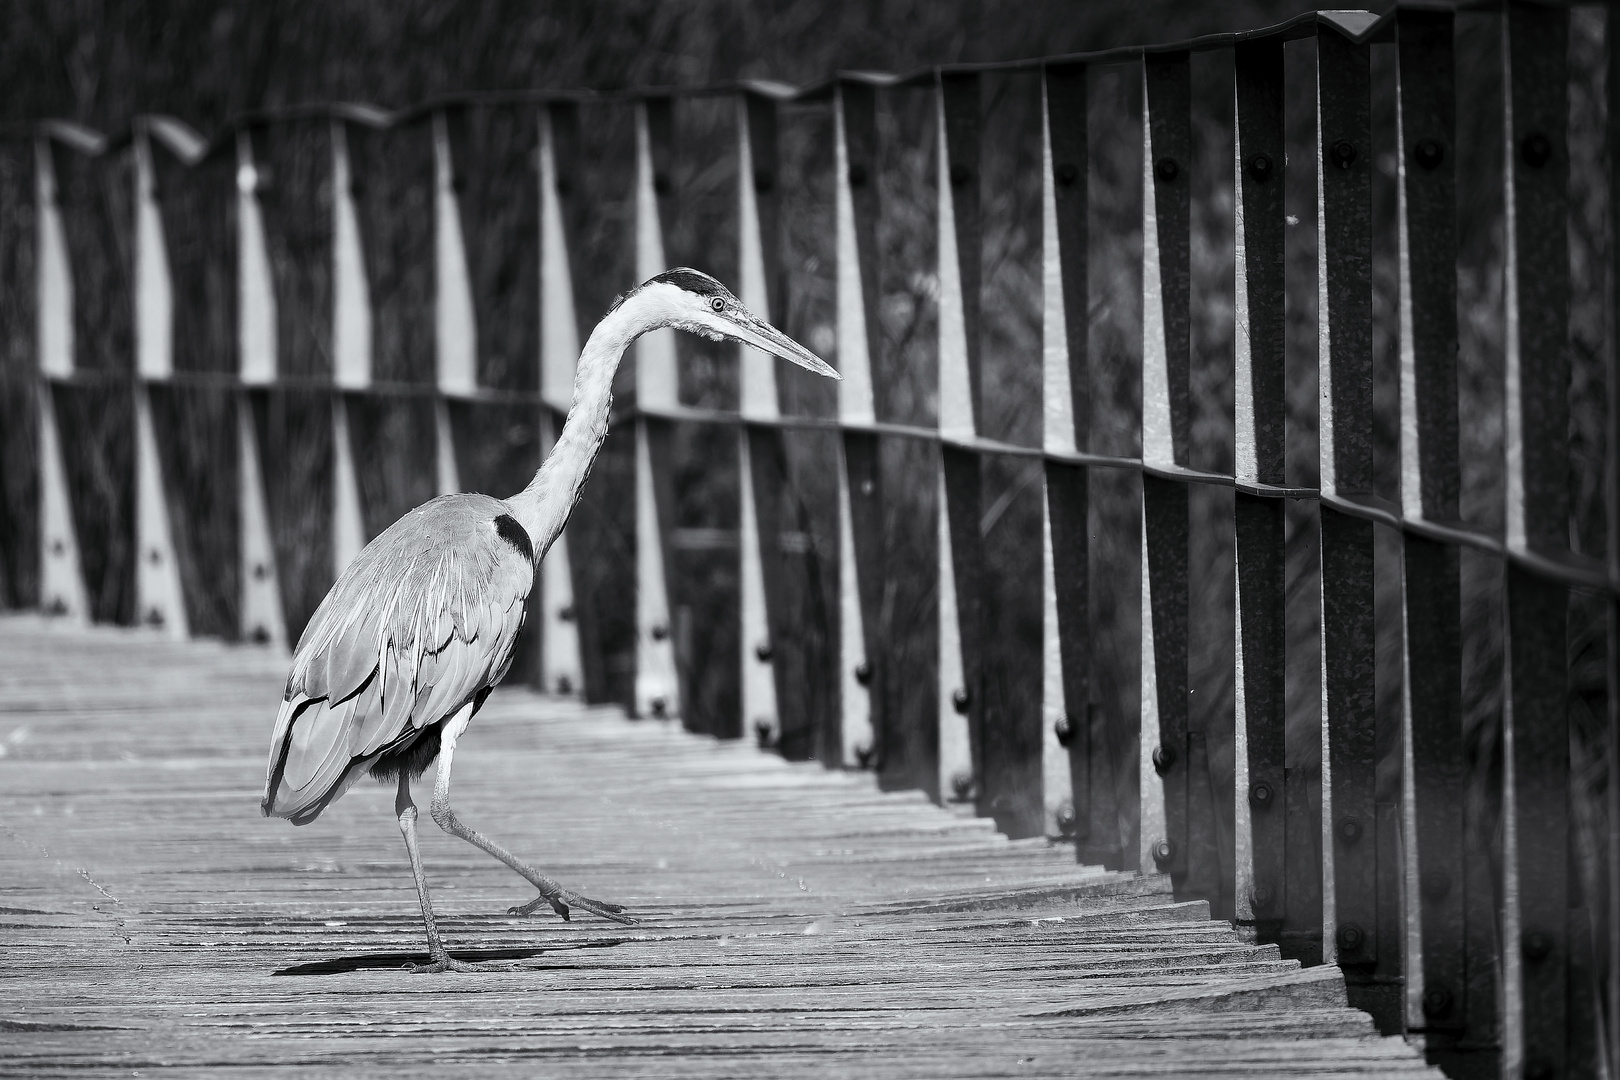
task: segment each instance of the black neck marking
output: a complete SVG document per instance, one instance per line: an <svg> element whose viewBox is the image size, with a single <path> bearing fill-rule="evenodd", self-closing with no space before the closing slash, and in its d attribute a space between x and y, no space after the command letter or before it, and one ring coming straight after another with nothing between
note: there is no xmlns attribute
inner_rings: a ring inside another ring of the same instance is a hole
<svg viewBox="0 0 1620 1080"><path fill-rule="evenodd" d="M501 514L493 520L498 535L532 563L534 555L532 542L528 534L516 519L508 514Z"/></svg>

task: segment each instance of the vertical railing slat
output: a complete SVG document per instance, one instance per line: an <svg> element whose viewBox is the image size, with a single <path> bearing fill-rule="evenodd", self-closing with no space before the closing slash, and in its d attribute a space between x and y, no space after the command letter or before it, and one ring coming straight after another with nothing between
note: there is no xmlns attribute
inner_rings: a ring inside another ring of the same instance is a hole
<svg viewBox="0 0 1620 1080"><path fill-rule="evenodd" d="M877 236L878 213L876 97L872 86L851 79L839 82L835 96L835 148L838 366L843 378L838 387L838 417L843 426L838 467L840 625L839 672L840 702L840 742L844 766L877 767L881 764L884 726L879 706L883 699L884 643L881 605L885 581L878 436L851 428L877 421L874 374L881 359L881 327L876 306L879 292Z"/></svg>
<svg viewBox="0 0 1620 1080"><path fill-rule="evenodd" d="M1510 2L1504 13L1506 252L1506 531L1509 548L1562 554L1569 538L1568 349L1569 256L1566 232L1568 11ZM1562 1076L1591 1069L1593 1062L1570 1060L1569 1043L1580 1014L1570 981L1572 921L1586 913L1570 907L1569 730L1565 699L1567 680L1567 590L1508 567L1508 632L1504 710L1505 780L1504 1070Z"/></svg>
<svg viewBox="0 0 1620 1080"><path fill-rule="evenodd" d="M672 630L671 562L669 544L674 518L670 422L643 413L636 420L636 489L635 532L637 569L636 670L633 706L636 714L673 718L681 715L681 697ZM668 97L638 101L635 114L636 160L635 202L636 278L642 282L666 270L661 202L669 200L673 108ZM636 342L636 401L641 410L670 410L679 405L677 358L673 329L663 329L644 336Z"/></svg>
<svg viewBox="0 0 1620 1080"><path fill-rule="evenodd" d="M576 239L562 193L565 171L570 194L577 198L572 181L576 161L577 107L570 103L553 103L539 112L540 290L540 434L542 454L548 454L572 401L574 372L580 349L573 267ZM583 656L582 606L577 603L574 563L578 555L573 531L566 530L540 566L541 687L557 693L580 693L587 690Z"/></svg>
<svg viewBox="0 0 1620 1080"><path fill-rule="evenodd" d="M1114 813L1093 805L1092 772L1100 758L1093 754L1090 691L1088 474L1086 468L1049 459L1045 465L1043 515L1043 627L1044 649L1042 768L1046 826L1049 834L1073 836L1080 859L1090 857L1094 819L1101 837ZM1043 72L1043 446L1049 454L1089 449L1088 277L1086 261L1088 198L1087 67L1078 64L1047 66Z"/></svg>
<svg viewBox="0 0 1620 1080"><path fill-rule="evenodd" d="M1286 840L1286 573L1283 500L1238 492L1235 505L1236 601L1236 710L1234 888L1234 918L1256 924L1268 938L1280 932L1285 917L1289 862L1314 861L1314 851L1292 851ZM1235 51L1235 149L1234 154L1236 279L1235 424L1235 474L1239 483L1280 485L1285 482L1285 379L1284 173L1286 161L1283 121L1284 53L1280 42L1240 44Z"/></svg>
<svg viewBox="0 0 1620 1080"><path fill-rule="evenodd" d="M1376 754L1373 524L1324 504L1321 516L1323 799L1323 955L1345 969L1352 1002L1373 1011L1383 1029L1399 1024L1400 1000L1394 988L1374 978L1376 962L1400 944L1380 940L1378 861L1396 856L1379 848L1390 840L1379 827L1375 798ZM1320 437L1321 486L1325 496L1366 497L1372 490L1371 85L1369 47L1324 24L1317 33L1317 145Z"/></svg>
<svg viewBox="0 0 1620 1080"><path fill-rule="evenodd" d="M1465 764L1462 735L1461 596L1458 549L1419 537L1405 536L1403 600L1406 680L1405 704L1408 768L1405 777L1407 863L1417 871L1407 882L1407 940L1415 944L1407 959L1405 1020L1408 1031L1423 1031L1430 1060L1447 1061L1465 1037L1470 1011L1468 968L1492 958L1467 956L1464 851ZM1398 15L1400 310L1401 503L1404 516L1446 522L1459 518L1459 489L1456 279L1456 126L1453 19L1450 13L1406 11ZM1476 1032L1470 1043L1489 1041Z"/></svg>
<svg viewBox="0 0 1620 1080"><path fill-rule="evenodd" d="M462 491L447 397L470 397L477 392L477 326L458 196L459 187L445 110L434 111L431 123L434 162L435 364L438 395L434 402L436 491L441 495Z"/></svg>
<svg viewBox="0 0 1620 1080"><path fill-rule="evenodd" d="M979 358L980 270L980 77L975 73L939 73L937 81L938 148L939 398L938 424L945 439L970 440L976 437L980 410ZM976 451L946 442L941 445L939 533L939 716L937 780L941 799L976 803L985 799L977 740L981 738L983 694L980 682L980 591L983 582L979 456Z"/></svg>
<svg viewBox="0 0 1620 1080"><path fill-rule="evenodd" d="M332 541L333 577L340 576L366 544L348 403L343 391L362 391L371 385L372 316L369 287L353 192L354 181L345 120L334 118L330 123L332 163L332 379L338 391L332 395L333 495Z"/></svg>

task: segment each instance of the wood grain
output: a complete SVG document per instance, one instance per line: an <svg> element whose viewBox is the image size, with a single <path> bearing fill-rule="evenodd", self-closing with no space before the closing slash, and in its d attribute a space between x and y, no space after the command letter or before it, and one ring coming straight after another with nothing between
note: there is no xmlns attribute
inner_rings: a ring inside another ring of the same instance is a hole
<svg viewBox="0 0 1620 1080"><path fill-rule="evenodd" d="M574 888L629 905L639 925L508 917L505 908L530 896L504 867L431 828L422 833L425 860L452 952L496 969L474 976L410 976L398 966L426 953L389 790L364 783L305 830L257 815L263 750L285 664L270 652L213 643L170 643L131 629L70 630L34 616L0 618L0 1075L126 1075L160 1069L412 1077L457 1068L486 1075L830 1076L1252 1075L1433 1076L1400 1040L1377 1037L1365 1015L1347 1007L1337 968L1301 968L1209 919L1205 904L1172 902L1166 881L1075 865L1071 847L1002 838L987 821L936 808L917 793L879 793L869 774L830 771L618 713L514 690L496 693L463 742L455 800L463 817Z"/></svg>

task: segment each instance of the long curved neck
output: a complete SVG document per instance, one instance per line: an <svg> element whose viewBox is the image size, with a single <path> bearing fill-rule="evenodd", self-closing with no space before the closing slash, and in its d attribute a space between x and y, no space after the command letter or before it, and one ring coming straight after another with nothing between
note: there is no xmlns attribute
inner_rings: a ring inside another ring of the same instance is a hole
<svg viewBox="0 0 1620 1080"><path fill-rule="evenodd" d="M573 403L555 445L525 490L506 500L531 539L538 564L565 526L608 430L614 376L628 346L649 328L633 297L598 323L581 353L576 372Z"/></svg>

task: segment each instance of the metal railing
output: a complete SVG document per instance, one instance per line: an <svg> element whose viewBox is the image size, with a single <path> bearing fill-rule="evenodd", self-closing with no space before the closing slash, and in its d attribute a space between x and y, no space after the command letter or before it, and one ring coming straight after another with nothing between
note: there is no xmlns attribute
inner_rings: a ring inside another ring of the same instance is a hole
<svg viewBox="0 0 1620 1080"><path fill-rule="evenodd" d="M1616 1064L1620 965L1616 677L1615 364L1610 332L1590 380L1571 382L1571 9L1517 4L1308 14L1269 30L1015 63L947 66L905 76L847 72L802 90L772 84L447 98L395 113L350 104L250 115L207 140L170 117L140 117L119 140L51 120L0 143L0 434L5 601L64 615L287 645L365 538L435 492L521 488L567 408L578 345L610 289L689 260L668 241L676 222L729 229L734 284L745 304L780 321L794 317L790 282L816 277L842 384L816 415L783 410L793 376L758 360L738 366L734 410L690 388L694 354L667 331L638 342L603 466L536 586L522 676L550 690L622 698L632 712L767 743L993 815L1007 832L1072 840L1081 858L1168 874L1174 887L1305 960L1339 962L1357 1001L1456 1075L1582 1076ZM1039 446L999 437L984 404L985 80L1022 78L1040 85L1040 377L993 390L1041 415ZM1125 101L1142 144L1135 238L1141 337L1124 353L1096 347L1098 252L1093 177L1098 109ZM1228 66L1226 187L1233 293L1203 295L1196 263L1194 53ZM934 265L895 266L885 251L885 106L919 100L934 153ZM936 424L897 421L882 389L908 359L886 331L885 274L924 273L937 340ZM793 124L809 125L827 173L819 198L830 261L808 270L786 250L783 147ZM677 110L702 102L734 128L730 206L693 206L675 177L698 174ZM1225 408L1198 398L1198 312L1233 303L1227 450L1210 452L1193 419ZM1501 280L1499 377L1459 317L1459 275ZM1597 734L1571 733L1572 659L1583 624L1602 641ZM1040 527L985 545L1024 487L1006 481L1008 462L1040 468ZM1474 426L1501 416L1499 488L1467 479ZM1575 462L1570 403L1601 393L1597 464ZM1132 448L1101 436L1103 375L1128 391ZM1598 551L1585 544L1570 480L1577 467L1598 478ZM614 124L619 156L599 161L582 150L582 118ZM1608 154L1620 115L1620 49L1607 51ZM604 230L597 180L622 180L617 237ZM1458 112L1494 117L1499 147L1473 147ZM921 599L925 629L902 643L897 595ZM1463 18L1496 50L1494 67L1458 46ZM1499 399L1459 385L1459 365L1486 375ZM1105 75L1129 91L1100 102L1087 93ZM1290 216L1303 177L1314 224ZM1314 246L1315 281L1295 265Z"/></svg>

